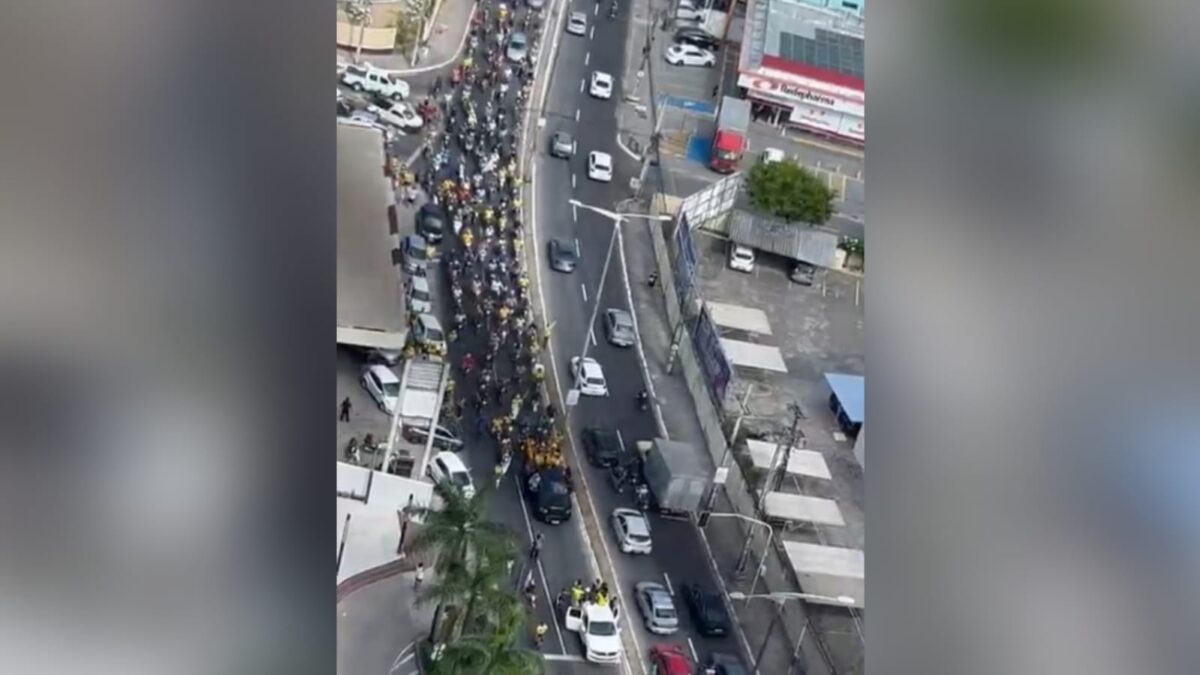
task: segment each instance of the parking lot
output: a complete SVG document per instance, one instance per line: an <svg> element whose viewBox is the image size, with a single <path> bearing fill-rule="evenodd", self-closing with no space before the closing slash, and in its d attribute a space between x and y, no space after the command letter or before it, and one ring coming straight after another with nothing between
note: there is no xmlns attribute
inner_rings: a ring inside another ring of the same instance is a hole
<svg viewBox="0 0 1200 675"><path fill-rule="evenodd" d="M788 404L798 401L807 419L801 425L809 447L824 453L835 480L783 486L787 490L836 500L846 521L846 527L822 527L812 543L859 548L864 547L862 470L852 456L852 440L842 436L828 405L828 392L822 378L825 372L865 373L864 301L861 279L830 270L820 270L812 287L794 284L786 277L791 263L777 256L759 253L752 274L730 270L726 262L728 241L697 232L694 238L700 263L696 281L704 299L759 309L768 315L773 335L729 335L738 339L779 347L789 373L771 373L735 367L735 382L730 385L731 395L739 395L750 382L754 384L748 404L750 415L742 427L751 433L778 432L790 419Z"/></svg>

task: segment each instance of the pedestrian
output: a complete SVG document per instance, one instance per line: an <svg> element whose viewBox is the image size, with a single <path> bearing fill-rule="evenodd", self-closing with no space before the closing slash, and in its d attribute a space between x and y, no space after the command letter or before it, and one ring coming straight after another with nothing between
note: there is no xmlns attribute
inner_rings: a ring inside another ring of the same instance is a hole
<svg viewBox="0 0 1200 675"><path fill-rule="evenodd" d="M402 511L400 534L397 553L400 558L405 558L404 546L411 519L411 514L407 508Z"/></svg>
<svg viewBox="0 0 1200 675"><path fill-rule="evenodd" d="M718 96L719 90L719 85L713 87L712 93L712 97L716 98Z"/></svg>
<svg viewBox="0 0 1200 675"><path fill-rule="evenodd" d="M417 566L414 581L414 591L418 591L420 588L423 582L425 574L425 570L423 562L419 562Z"/></svg>
<svg viewBox="0 0 1200 675"><path fill-rule="evenodd" d="M658 275L657 271L653 271L649 276L647 282L649 287L653 289L656 285L658 280Z"/></svg>
<svg viewBox="0 0 1200 675"><path fill-rule="evenodd" d="M540 532L535 535L530 547L529 556L531 561L535 562L537 561L543 546L543 534Z"/></svg>
<svg viewBox="0 0 1200 675"><path fill-rule="evenodd" d="M540 649L545 639L546 634L548 631L548 627L546 623L540 622L535 629L534 639L536 648Z"/></svg>
<svg viewBox="0 0 1200 675"><path fill-rule="evenodd" d="M348 396L343 399L340 405L339 418L339 422L350 422L350 415L352 404Z"/></svg>

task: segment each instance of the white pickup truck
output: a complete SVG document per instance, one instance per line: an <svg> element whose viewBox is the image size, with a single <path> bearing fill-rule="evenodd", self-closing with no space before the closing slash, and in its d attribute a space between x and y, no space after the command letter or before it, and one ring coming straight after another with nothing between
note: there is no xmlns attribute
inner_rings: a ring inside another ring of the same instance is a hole
<svg viewBox="0 0 1200 675"><path fill-rule="evenodd" d="M585 602L581 608L567 607L565 617L565 627L569 630L578 633L585 652L586 661L603 664L616 664L620 662L621 640L617 623L617 616L607 604L603 606Z"/></svg>
<svg viewBox="0 0 1200 675"><path fill-rule="evenodd" d="M409 94L409 84L393 76L388 72L369 65L349 65L340 75L341 82L357 91L363 91L372 92L384 97L396 100L407 98Z"/></svg>

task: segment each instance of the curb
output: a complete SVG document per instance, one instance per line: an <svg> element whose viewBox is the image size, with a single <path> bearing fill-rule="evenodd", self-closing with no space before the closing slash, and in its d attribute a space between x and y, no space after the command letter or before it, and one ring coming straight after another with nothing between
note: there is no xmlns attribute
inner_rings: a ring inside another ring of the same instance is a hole
<svg viewBox="0 0 1200 675"><path fill-rule="evenodd" d="M395 560L353 575L337 584L335 602L339 603L354 592L374 583L390 578L409 571L407 559L397 559Z"/></svg>

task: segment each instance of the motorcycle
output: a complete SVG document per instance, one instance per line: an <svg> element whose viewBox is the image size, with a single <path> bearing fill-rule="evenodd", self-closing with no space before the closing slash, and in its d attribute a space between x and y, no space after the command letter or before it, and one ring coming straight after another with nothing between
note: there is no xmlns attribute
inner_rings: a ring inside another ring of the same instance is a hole
<svg viewBox="0 0 1200 675"><path fill-rule="evenodd" d="M639 482L635 488L634 495L637 508L643 512L649 510L649 490L645 483Z"/></svg>

